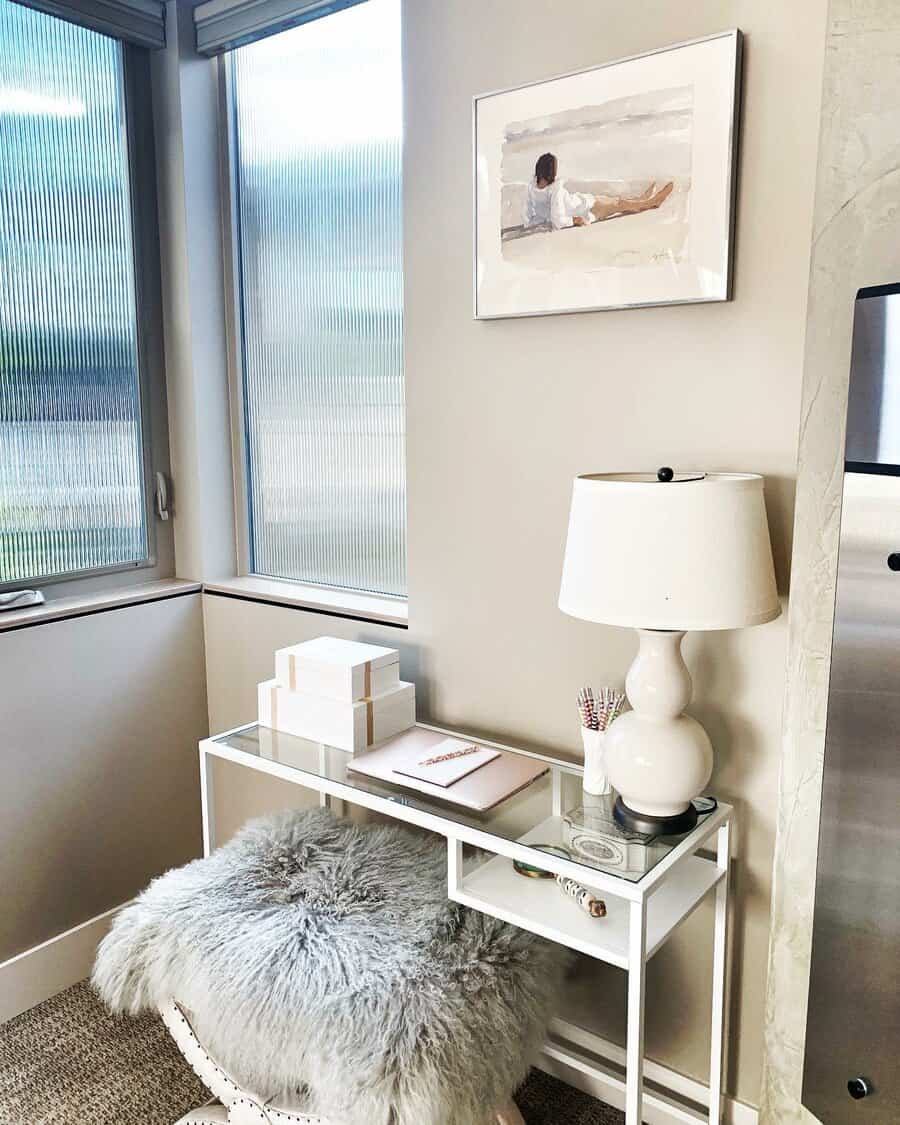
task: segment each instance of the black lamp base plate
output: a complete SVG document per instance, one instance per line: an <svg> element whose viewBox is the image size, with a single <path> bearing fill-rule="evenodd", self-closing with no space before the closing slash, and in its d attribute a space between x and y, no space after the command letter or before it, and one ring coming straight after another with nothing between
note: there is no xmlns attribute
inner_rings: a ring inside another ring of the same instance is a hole
<svg viewBox="0 0 900 1125"><path fill-rule="evenodd" d="M652 836L668 835L680 835L691 831L697 824L698 814L692 803L683 812L673 816L661 817L643 813L630 809L623 801L621 797L617 797L614 807L614 817L617 823L626 830Z"/></svg>

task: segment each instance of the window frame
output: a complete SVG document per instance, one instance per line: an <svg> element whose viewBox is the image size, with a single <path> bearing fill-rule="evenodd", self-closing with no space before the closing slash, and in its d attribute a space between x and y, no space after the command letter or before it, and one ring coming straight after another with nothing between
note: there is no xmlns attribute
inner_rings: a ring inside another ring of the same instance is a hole
<svg viewBox="0 0 900 1125"><path fill-rule="evenodd" d="M241 305L242 280L238 234L239 190L236 172L238 145L234 83L230 52L224 52L214 60L218 82L218 117L220 128L219 169L223 240L223 255L225 302L225 326L234 505L237 575L240 579L257 577L251 568L251 547L249 481L249 448L246 439L246 416L243 372L244 368L243 320ZM292 579L273 579L297 585Z"/></svg>
<svg viewBox="0 0 900 1125"><path fill-rule="evenodd" d="M53 587L60 596L93 592L126 584L131 575L139 575L143 582L174 575L174 538L170 520L164 523L156 517L156 471L162 472L169 481L170 468L163 340L161 273L150 64L147 50L116 39L121 61L121 92L124 110L125 149L128 169L130 218L143 482L143 502L148 554L140 560L0 582L0 592Z"/></svg>
<svg viewBox="0 0 900 1125"><path fill-rule="evenodd" d="M269 595L273 587L283 586L287 598L297 599L306 608L316 607L325 613L343 609L351 616L370 620L372 604L383 606L386 620L396 624L407 620L408 594L386 594L259 573L252 569L249 444L247 440L244 371L243 319L241 296L243 283L239 243L239 183L236 171L239 147L233 68L230 51L224 51L212 60L218 72L219 169L225 290L225 319L234 503L235 536L237 565L237 585L242 591L247 584L257 585Z"/></svg>

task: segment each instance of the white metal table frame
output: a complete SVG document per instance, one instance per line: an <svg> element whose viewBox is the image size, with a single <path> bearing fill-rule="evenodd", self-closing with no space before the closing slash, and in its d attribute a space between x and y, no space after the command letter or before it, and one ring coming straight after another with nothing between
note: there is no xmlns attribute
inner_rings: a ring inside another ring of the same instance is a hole
<svg viewBox="0 0 900 1125"><path fill-rule="evenodd" d="M733 808L722 803L638 881L632 881L562 858L542 853L541 866L551 872L569 876L628 904L627 951L621 956L602 953L568 941L554 926L527 919L468 895L464 886L463 849L464 843L494 854L532 864L536 855L531 847L375 793L232 747L220 741L256 728L253 722L199 742L203 852L207 857L215 846L214 760L226 760L319 793L320 805L330 807L331 799L338 799L429 830L445 838L448 845L448 897L625 969L628 975L627 1008L627 1039L624 1082L613 1079L613 1086L623 1086L626 1125L641 1125L643 1110L654 1108L688 1125L722 1125L725 1017L727 985L728 896ZM712 890L715 894L708 1113L702 1115L664 1094L645 1090L644 1030L647 961ZM710 845L714 835L716 855L708 886L652 947L648 943L648 916L653 898L699 850ZM563 816L562 773L582 775L583 769L565 761L478 738L478 744L546 761L552 769L553 816ZM583 1056L552 1040L546 1051L558 1061L584 1071L591 1069ZM420 727L453 737L461 732L421 723Z"/></svg>

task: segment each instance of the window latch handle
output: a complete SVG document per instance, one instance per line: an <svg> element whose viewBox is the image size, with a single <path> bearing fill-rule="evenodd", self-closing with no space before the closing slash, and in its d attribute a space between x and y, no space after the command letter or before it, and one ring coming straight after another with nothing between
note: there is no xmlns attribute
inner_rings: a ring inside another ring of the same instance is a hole
<svg viewBox="0 0 900 1125"><path fill-rule="evenodd" d="M163 472L156 472L155 497L155 503L157 515L161 521L168 521L170 517L169 488L168 482L166 476Z"/></svg>

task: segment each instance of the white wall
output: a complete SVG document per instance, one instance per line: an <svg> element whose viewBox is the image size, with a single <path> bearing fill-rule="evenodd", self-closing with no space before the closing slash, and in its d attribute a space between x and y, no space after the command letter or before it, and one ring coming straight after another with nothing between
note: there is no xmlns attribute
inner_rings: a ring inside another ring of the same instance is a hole
<svg viewBox="0 0 900 1125"><path fill-rule="evenodd" d="M129 899L159 873L200 853L198 741L207 731L200 594L193 594L0 633L0 714L4 718L0 760L0 963Z"/></svg>
<svg viewBox="0 0 900 1125"><path fill-rule="evenodd" d="M825 14L824 0L777 4L707 0L677 5L658 0L556 4L550 0L419 0L405 4L405 80L406 354L408 425L410 629L404 631L205 595L210 726L217 730L255 717L255 682L270 675L274 647L324 632L399 644L404 676L416 680L420 717L578 756L579 738L573 699L583 682L621 682L635 647L630 633L573 621L555 608L572 476L585 470L654 469L661 464L764 473L781 592L787 587ZM747 33L734 298L732 303L482 323L471 319L471 96L733 27ZM727 1088L745 1102L758 1102L770 884L787 629L784 619L758 629L689 637L685 647L698 686L693 711L707 726L717 751L713 789L738 807L731 1057ZM649 1054L684 1073L706 1077L709 930L700 912L650 965ZM570 1004L584 1024L622 1040L622 977L615 970L593 966L582 970ZM292 799L273 789L235 790L228 797L232 825L241 813Z"/></svg>

